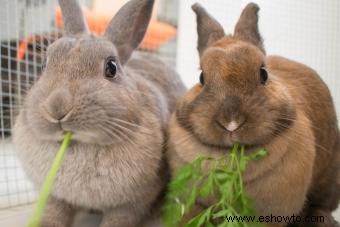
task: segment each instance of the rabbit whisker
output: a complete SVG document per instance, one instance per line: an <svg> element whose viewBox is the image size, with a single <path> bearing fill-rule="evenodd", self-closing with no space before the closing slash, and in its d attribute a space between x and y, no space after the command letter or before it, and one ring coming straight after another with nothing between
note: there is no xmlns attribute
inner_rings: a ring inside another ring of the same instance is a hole
<svg viewBox="0 0 340 227"><path fill-rule="evenodd" d="M128 125L133 127L142 129L146 131L147 132L151 132L153 131L149 129L140 125L135 124L121 119L116 118L112 119L117 123L120 122L120 123Z"/></svg>
<svg viewBox="0 0 340 227"><path fill-rule="evenodd" d="M113 137L117 139L119 141L123 141L123 138L121 137L124 137L120 131L114 128L109 127L106 125L104 126L100 126L99 128L105 132L109 137Z"/></svg>
<svg viewBox="0 0 340 227"><path fill-rule="evenodd" d="M112 132L116 133L117 134L122 138L124 138L124 139L129 141L130 139L126 132L127 131L119 130L120 129L116 127L117 126L111 124L112 122L111 123L107 122L106 124L101 127L104 128L109 132L108 135L112 135L113 134ZM111 130L113 131L110 131Z"/></svg>

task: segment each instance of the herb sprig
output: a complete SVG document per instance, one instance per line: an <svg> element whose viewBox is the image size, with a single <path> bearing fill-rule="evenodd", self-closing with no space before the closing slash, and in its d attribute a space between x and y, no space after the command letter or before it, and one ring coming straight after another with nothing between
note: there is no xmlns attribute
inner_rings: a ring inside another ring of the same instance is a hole
<svg viewBox="0 0 340 227"><path fill-rule="evenodd" d="M250 225L246 222L231 222L225 217L235 217L256 216L253 201L247 194L244 189L242 175L248 165L249 161L256 160L267 155L268 151L261 149L249 155L245 155L245 147L235 144L232 149L229 157L226 155L219 158L205 157L199 157L189 164L184 165L177 173L175 177L169 185L166 199L166 203L163 209L163 222L166 227L182 226L187 227L197 227L202 226L211 227L215 226L222 227L245 227ZM210 206L183 224L184 218L192 209L198 200L209 198L214 198L215 203ZM250 226L260 226L253 222Z"/></svg>
<svg viewBox="0 0 340 227"><path fill-rule="evenodd" d="M65 154L68 148L71 141L72 134L71 132L67 132L64 137L62 144L61 144L57 153L52 163L52 165L46 177L41 190L32 215L28 225L28 227L39 227L43 214L43 213L48 201L48 199L52 191L55 180L56 180L57 174L62 164L64 157Z"/></svg>

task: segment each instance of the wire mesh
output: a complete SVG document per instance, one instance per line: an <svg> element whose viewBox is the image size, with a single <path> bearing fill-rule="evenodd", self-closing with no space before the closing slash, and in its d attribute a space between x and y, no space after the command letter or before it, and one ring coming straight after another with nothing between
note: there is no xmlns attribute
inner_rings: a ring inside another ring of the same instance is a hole
<svg viewBox="0 0 340 227"><path fill-rule="evenodd" d="M34 82L39 78L43 61L44 52L49 44L62 35L58 25L57 10L57 0L2 0L2 6L0 9L0 70L0 134L1 138L0 143L0 209L8 208L31 203L35 201L36 197L36 191L31 184L25 175L19 162L16 157L11 140L11 130L26 93ZM154 45L150 43L142 48L141 51L147 51L158 55L167 63L171 65L175 65L176 49L176 39L175 37L160 45ZM158 3L158 21L167 24L176 30L177 1L172 1L160 0ZM96 0L81 0L82 5L90 9L100 1ZM106 2L110 1L113 2L116 0L101 0Z"/></svg>

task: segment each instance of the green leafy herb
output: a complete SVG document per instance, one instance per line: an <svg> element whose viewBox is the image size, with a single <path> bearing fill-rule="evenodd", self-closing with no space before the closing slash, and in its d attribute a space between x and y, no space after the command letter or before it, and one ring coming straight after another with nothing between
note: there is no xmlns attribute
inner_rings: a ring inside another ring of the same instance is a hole
<svg viewBox="0 0 340 227"><path fill-rule="evenodd" d="M245 155L243 146L235 144L229 156L226 155L219 158L203 157L199 157L191 163L183 166L177 173L174 179L170 182L166 199L166 203L163 209L163 222L166 227L182 226L189 227L195 227L204 226L208 227L213 226L223 227L227 226L232 227L245 227L250 225L246 222L228 221L227 217L237 217L256 216L253 201L246 193L243 186L242 174L246 169L248 163L252 160L256 160L267 155L267 151L263 149L249 155ZM184 217L191 211L198 200L203 200L208 198L214 198L215 203L184 223ZM259 226L258 223L251 223L251 226Z"/></svg>
<svg viewBox="0 0 340 227"><path fill-rule="evenodd" d="M63 142L60 147L52 164L51 168L48 173L41 190L35 209L28 225L28 227L39 227L43 213L44 209L45 208L55 180L58 170L59 170L63 160L64 154L65 154L71 140L71 136L72 136L71 132L67 132L65 135Z"/></svg>

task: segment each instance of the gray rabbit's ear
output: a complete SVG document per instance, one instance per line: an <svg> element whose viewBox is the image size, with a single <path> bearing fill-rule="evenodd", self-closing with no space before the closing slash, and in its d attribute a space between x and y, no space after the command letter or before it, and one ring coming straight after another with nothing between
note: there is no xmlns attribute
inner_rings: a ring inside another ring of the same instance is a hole
<svg viewBox="0 0 340 227"><path fill-rule="evenodd" d="M192 7L193 11L196 13L197 21L198 44L197 48L200 55L200 57L203 53L205 49L218 40L224 37L225 35L223 28L199 3L195 3Z"/></svg>
<svg viewBox="0 0 340 227"><path fill-rule="evenodd" d="M237 23L234 32L234 37L241 39L241 40L249 42L253 44L259 48L265 53L265 51L263 45L263 41L258 28L258 12L260 9L258 5L254 3L249 3L244 9L242 12L238 22Z"/></svg>
<svg viewBox="0 0 340 227"><path fill-rule="evenodd" d="M64 32L67 35L72 35L84 33L87 33L88 29L85 20L81 7L77 1L78 0L59 0L59 4L61 8L63 18L63 22Z"/></svg>
<svg viewBox="0 0 340 227"><path fill-rule="evenodd" d="M154 6L154 0L131 0L123 6L117 13L111 21L108 26L105 33L105 37L109 39L116 47L118 51L120 62L123 64L129 59L132 53L139 45L143 39L146 31L148 27L152 14L153 4Z"/></svg>

